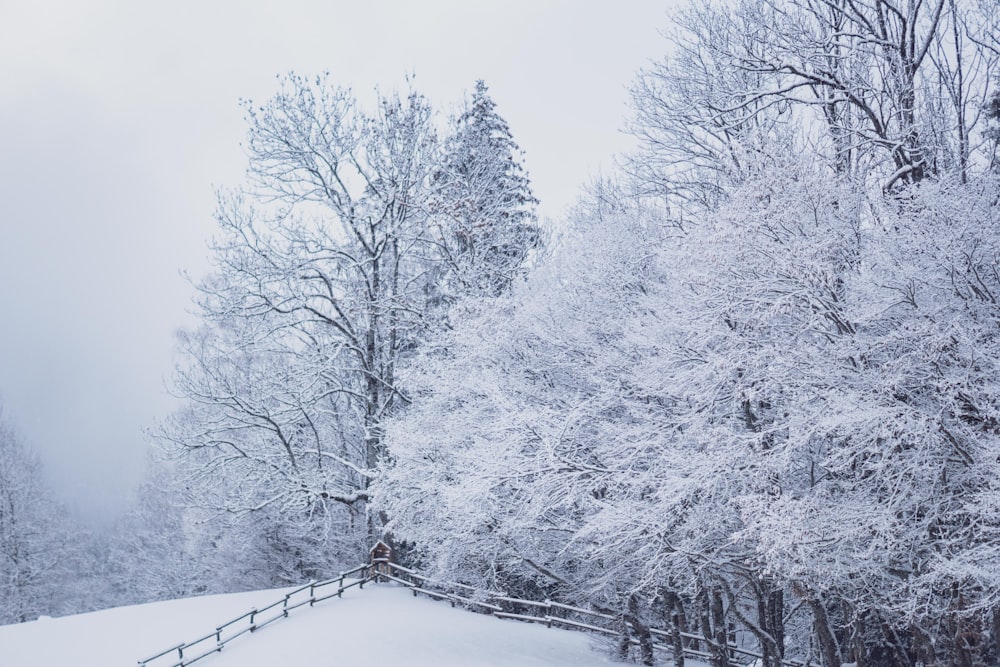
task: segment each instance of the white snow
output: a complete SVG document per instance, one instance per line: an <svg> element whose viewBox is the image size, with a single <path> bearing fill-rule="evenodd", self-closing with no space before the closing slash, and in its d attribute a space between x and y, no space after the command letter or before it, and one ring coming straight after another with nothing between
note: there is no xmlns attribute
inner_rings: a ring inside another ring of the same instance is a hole
<svg viewBox="0 0 1000 667"><path fill-rule="evenodd" d="M412 596L410 592L394 585L382 584L346 591L342 597L292 611L290 617L232 641L224 650L197 663L198 667L273 667L277 665L308 665L312 667L345 667L387 664L413 667L586 667L615 664L604 647L595 644L595 639L587 634L494 618L451 607L446 603ZM274 590L183 599L107 610L0 627L0 667L53 667L60 664L78 667L128 666L172 645L197 638L255 606L260 608L282 597L284 591Z"/></svg>

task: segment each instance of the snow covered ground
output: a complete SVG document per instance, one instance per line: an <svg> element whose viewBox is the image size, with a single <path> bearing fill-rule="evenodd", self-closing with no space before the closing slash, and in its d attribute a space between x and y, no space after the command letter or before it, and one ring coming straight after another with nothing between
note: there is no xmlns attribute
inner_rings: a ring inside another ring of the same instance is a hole
<svg viewBox="0 0 1000 667"><path fill-rule="evenodd" d="M197 663L199 667L275 667L281 665L307 665L311 667L364 667L378 665L405 665L409 667L586 667L615 664L604 647L596 645L594 638L586 634L495 618L452 608L447 603L413 597L409 591L392 585L382 584L348 590L343 597L293 611L290 617L232 642L224 650ZM271 590L168 601L0 627L0 667L53 667L60 664L78 667L126 667L169 646L197 638L255 606L262 607L281 597L285 591Z"/></svg>

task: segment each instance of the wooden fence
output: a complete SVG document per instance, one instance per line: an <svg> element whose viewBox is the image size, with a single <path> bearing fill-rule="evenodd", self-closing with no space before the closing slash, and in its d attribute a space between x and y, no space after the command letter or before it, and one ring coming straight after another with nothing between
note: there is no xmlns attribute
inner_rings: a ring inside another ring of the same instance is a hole
<svg viewBox="0 0 1000 667"><path fill-rule="evenodd" d="M559 627L596 633L614 637L628 645L637 646L641 641L630 632L623 614L615 615L549 600L541 601L519 599L457 583L439 581L383 558L374 558L371 563L342 572L339 577L306 584L287 593L280 599L260 609L255 608L217 627L211 632L195 640L172 646L138 662L139 667L185 667L222 650L230 642L288 616L291 611L307 605L311 606L334 597L341 597L344 591L356 586L361 588L368 582L395 582L411 590L414 596L423 595L495 617L544 624L548 627ZM673 653L672 630L648 627L653 648L668 655ZM726 648L732 664L748 663L764 659L759 652L730 643ZM682 650L687 657L703 661L711 659L711 654L685 645ZM811 663L792 660L781 660L784 667L811 667ZM681 637L703 644L708 641L700 635L681 632Z"/></svg>
<svg viewBox="0 0 1000 667"><path fill-rule="evenodd" d="M379 572L374 574L373 579L396 582L410 589L414 596L421 594L498 617L596 633L614 637L633 646L640 645L640 639L632 635L622 614L615 615L592 609L586 609L550 600L536 601L515 598L496 593L485 592L462 584L438 581L384 559L375 559ZM672 630L649 627L653 649L669 656L673 654ZM749 663L764 659L760 652L730 643L726 648L732 664ZM686 657L703 661L711 660L711 654L684 645L682 649ZM814 663L784 659L780 662L786 667L811 667ZM682 638L708 644L702 635L680 632Z"/></svg>
<svg viewBox="0 0 1000 667"><path fill-rule="evenodd" d="M154 655L138 661L139 667L186 667L210 655L221 651L230 642L240 637L258 630L276 621L288 617L290 612L306 605L311 606L334 597L341 597L344 591L356 586L360 588L370 580L371 566L366 564L341 573L338 577L318 582L314 581L288 592L280 599L262 608L255 608L231 620L216 627L214 631L194 640L169 647Z"/></svg>

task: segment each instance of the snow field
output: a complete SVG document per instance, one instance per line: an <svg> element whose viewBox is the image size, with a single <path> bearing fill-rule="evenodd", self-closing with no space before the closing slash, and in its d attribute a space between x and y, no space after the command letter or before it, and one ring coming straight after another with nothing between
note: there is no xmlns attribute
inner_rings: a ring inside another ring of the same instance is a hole
<svg viewBox="0 0 1000 667"><path fill-rule="evenodd" d="M301 665L311 667L363 667L379 665L404 665L408 667L591 667L616 663L591 635L513 621L495 619L420 597L394 585L380 584L347 591L342 599L332 599L313 607L294 610L288 618L228 644L224 650L197 663L199 667L275 667L279 665ZM78 667L128 667L166 647L204 635L220 623L280 598L285 590L266 590L246 593L199 597L133 606L0 627L0 667L53 667L60 664Z"/></svg>

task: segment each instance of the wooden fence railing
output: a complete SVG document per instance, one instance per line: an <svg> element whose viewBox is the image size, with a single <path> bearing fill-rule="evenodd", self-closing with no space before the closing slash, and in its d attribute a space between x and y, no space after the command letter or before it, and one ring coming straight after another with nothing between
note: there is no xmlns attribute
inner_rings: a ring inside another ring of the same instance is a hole
<svg viewBox="0 0 1000 667"><path fill-rule="evenodd" d="M186 667L208 656L221 651L230 642L288 616L292 610L343 595L343 592L356 586L361 588L368 582L395 582L411 590L414 596L423 595L498 617L597 633L615 637L631 646L640 645L640 639L632 635L623 616L574 606L550 600L538 601L515 598L496 592L483 591L463 584L436 580L384 558L373 558L372 562L343 572L337 577L318 582L310 582L285 594L282 598L262 608L255 608L219 626L212 632L192 641L172 646L138 662L138 667ZM653 648L668 655L673 651L671 630L649 627ZM732 663L746 663L764 659L759 652L730 643L726 648ZM683 649L685 656L699 660L709 660L712 655L684 644ZM781 663L786 667L810 667L814 663L783 659ZM682 638L707 644L707 639L697 634L681 633Z"/></svg>
<svg viewBox="0 0 1000 667"><path fill-rule="evenodd" d="M634 646L639 645L639 638L632 636L622 615L615 615L547 600L541 602L510 597L497 593L485 592L465 585L438 581L385 559L374 559L372 580L394 581L410 589L415 596L419 594L451 602L452 606L459 605L498 617L592 632L616 637ZM732 663L747 663L763 659L761 652L729 643L726 648ZM673 647L669 642L673 639L672 630L649 627L653 648L668 655L672 654ZM710 653L684 645L683 650L686 657L704 661L711 659ZM784 659L780 662L786 667L810 667L814 663ZM680 637L706 644L706 639L700 635L682 632Z"/></svg>
<svg viewBox="0 0 1000 667"><path fill-rule="evenodd" d="M264 607L253 609L231 620L216 627L214 631L194 640L169 647L154 655L138 661L138 667L187 667L208 656L221 651L230 642L246 634L254 632L274 622L287 617L292 610L343 595L344 591L356 586L360 588L370 580L371 565L366 564L341 573L338 577L318 582L314 581L288 592L280 599Z"/></svg>

